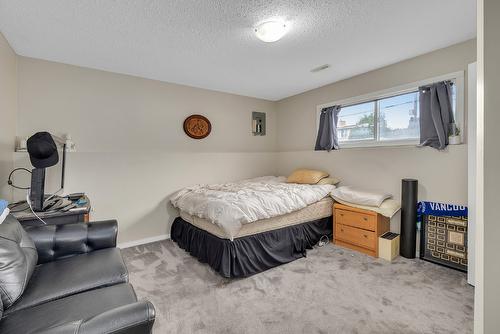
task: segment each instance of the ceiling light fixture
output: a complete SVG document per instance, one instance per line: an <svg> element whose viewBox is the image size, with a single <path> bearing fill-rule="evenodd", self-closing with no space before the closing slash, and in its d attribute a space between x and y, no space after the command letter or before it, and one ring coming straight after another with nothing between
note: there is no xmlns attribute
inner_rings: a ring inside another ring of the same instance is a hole
<svg viewBox="0 0 500 334"><path fill-rule="evenodd" d="M255 33L257 37L261 40L265 42L273 42L277 41L283 37L286 33L286 24L282 22L278 21L268 21L258 25L255 29Z"/></svg>

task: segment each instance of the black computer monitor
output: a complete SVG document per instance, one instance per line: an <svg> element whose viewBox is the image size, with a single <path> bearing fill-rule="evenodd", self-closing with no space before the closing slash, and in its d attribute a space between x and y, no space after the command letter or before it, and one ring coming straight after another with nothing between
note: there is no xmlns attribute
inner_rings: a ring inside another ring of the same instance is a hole
<svg viewBox="0 0 500 334"><path fill-rule="evenodd" d="M46 198L44 193L45 187L45 178L46 168L32 168L31 179L30 198L32 209L39 212L43 211L44 207L44 202ZM65 165L66 153L66 146L63 145L62 163L61 170L61 183L60 190L64 188Z"/></svg>

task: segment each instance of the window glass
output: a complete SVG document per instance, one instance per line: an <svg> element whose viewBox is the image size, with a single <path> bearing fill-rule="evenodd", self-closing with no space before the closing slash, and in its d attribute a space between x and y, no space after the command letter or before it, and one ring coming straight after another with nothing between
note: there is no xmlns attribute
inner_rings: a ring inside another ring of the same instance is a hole
<svg viewBox="0 0 500 334"><path fill-rule="evenodd" d="M415 143L419 141L420 133L420 116L419 93L416 87L415 91L406 93L394 93L395 95L388 97L342 107L339 116L337 126L339 143L346 144L352 143L353 146L370 146L375 144L395 142L398 144L402 142ZM455 81L451 87L452 107L456 123L457 95L457 86Z"/></svg>
<svg viewBox="0 0 500 334"><path fill-rule="evenodd" d="M379 140L394 140L419 139L419 102L418 91L379 100L379 117L378 122L379 136Z"/></svg>
<svg viewBox="0 0 500 334"><path fill-rule="evenodd" d="M454 117L456 123L456 118L457 100L457 86L458 85L454 84L451 86L452 100L452 105Z"/></svg>
<svg viewBox="0 0 500 334"><path fill-rule="evenodd" d="M375 139L374 123L375 113L375 101L371 102L365 103L344 107L340 110L337 126L339 141L348 141L371 140Z"/></svg>

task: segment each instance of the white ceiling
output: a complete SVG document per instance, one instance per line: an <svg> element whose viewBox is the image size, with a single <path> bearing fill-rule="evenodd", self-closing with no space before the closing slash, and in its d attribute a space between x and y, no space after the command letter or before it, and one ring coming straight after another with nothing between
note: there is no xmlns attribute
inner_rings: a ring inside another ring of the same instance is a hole
<svg viewBox="0 0 500 334"><path fill-rule="evenodd" d="M18 54L26 56L210 89L273 100L277 100L399 61L472 38L476 35L475 0L288 0L169 0L0 0L0 29ZM274 43L265 43L258 40L253 33L253 26L271 18L281 18L287 23L290 32L281 40ZM323 64L332 64L330 69L316 73L309 70Z"/></svg>

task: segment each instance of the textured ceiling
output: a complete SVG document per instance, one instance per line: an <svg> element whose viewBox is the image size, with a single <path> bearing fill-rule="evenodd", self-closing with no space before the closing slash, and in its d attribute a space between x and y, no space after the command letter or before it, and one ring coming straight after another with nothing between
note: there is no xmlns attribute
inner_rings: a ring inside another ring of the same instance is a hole
<svg viewBox="0 0 500 334"><path fill-rule="evenodd" d="M17 53L21 55L204 88L269 99L276 100L475 37L475 0L288 0L169 0L0 0L0 29ZM252 27L271 18L281 18L287 23L290 32L281 40L274 43L263 43L254 36ZM331 64L332 68L316 73L309 70L323 64Z"/></svg>

